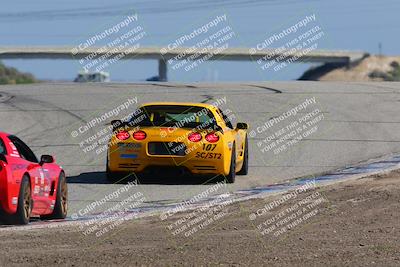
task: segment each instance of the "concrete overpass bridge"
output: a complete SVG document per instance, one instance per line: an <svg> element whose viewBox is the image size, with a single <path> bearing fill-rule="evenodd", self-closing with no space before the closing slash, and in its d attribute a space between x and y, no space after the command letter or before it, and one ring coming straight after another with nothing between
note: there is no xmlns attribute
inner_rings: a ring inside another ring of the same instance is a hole
<svg viewBox="0 0 400 267"><path fill-rule="evenodd" d="M267 61L277 60L287 55L288 51L280 51L277 49L252 50L248 48L227 48L222 50L218 48L206 50L201 49L195 50L188 47L179 47L171 50L165 47L137 47L139 48L128 47L118 50L105 50L100 47L90 47L85 49L79 50L73 47L35 47L26 46L22 47L0 47L0 59L64 59L77 60L86 59L94 60L94 59L108 56L110 58L116 57L122 54L121 60L147 59L158 60L159 64L158 71L160 81L167 81L167 70L168 60L188 60L205 58L207 60L242 61L256 61L260 59ZM362 59L368 55L368 53L359 51L331 51L323 50L301 51L296 51L296 60L293 62L316 63L329 63L347 65Z"/></svg>

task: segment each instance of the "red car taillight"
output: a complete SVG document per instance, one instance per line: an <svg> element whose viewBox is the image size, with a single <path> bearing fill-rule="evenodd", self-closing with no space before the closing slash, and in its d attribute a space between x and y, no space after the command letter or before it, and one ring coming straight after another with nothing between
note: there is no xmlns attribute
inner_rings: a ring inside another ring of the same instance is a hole
<svg viewBox="0 0 400 267"><path fill-rule="evenodd" d="M214 133L210 133L206 135L205 138L208 142L213 143L217 142L219 140L219 136Z"/></svg>
<svg viewBox="0 0 400 267"><path fill-rule="evenodd" d="M195 132L190 134L189 133L188 139L189 141L194 142L199 142L202 138L201 134Z"/></svg>
<svg viewBox="0 0 400 267"><path fill-rule="evenodd" d="M116 134L116 138L120 140L125 140L129 138L130 136L129 132L127 131L121 131Z"/></svg>
<svg viewBox="0 0 400 267"><path fill-rule="evenodd" d="M143 131L138 131L133 133L133 138L136 140L144 140L147 136L145 132Z"/></svg>

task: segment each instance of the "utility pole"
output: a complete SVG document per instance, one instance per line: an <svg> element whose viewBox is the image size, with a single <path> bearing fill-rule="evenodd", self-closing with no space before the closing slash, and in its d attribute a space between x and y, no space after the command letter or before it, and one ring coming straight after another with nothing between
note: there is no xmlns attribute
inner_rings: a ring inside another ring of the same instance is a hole
<svg viewBox="0 0 400 267"><path fill-rule="evenodd" d="M384 55L382 53L382 44L383 43L379 42L378 47L379 51L378 55L380 56Z"/></svg>

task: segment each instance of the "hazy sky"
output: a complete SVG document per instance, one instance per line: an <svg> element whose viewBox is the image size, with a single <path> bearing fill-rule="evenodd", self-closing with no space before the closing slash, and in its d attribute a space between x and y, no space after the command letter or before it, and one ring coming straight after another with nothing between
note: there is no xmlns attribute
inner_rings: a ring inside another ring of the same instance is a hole
<svg viewBox="0 0 400 267"><path fill-rule="evenodd" d="M400 20L399 16L400 1L396 0L373 1L367 0L306 1L294 0L250 0L238 1L210 0L200 1L168 0L112 1L82 0L56 1L45 0L25 1L3 1L0 13L0 46L25 45L62 45L75 46L93 35L114 25L123 19L126 14L137 12L139 18L137 22L146 32L146 36L140 40L140 46L164 46L210 21L218 15L227 14L227 20L224 25L230 27L235 34L228 42L230 47L253 47L272 35L293 25L306 16L315 14L316 19L309 27L318 25L325 34L318 41L318 49L362 50L372 53L378 53L378 43L381 42L385 54L396 55L400 54ZM234 62L215 61L205 63L191 71L168 69L169 80L193 81L216 80L282 80L295 79L310 65L304 64L293 64L277 72L262 70L256 62ZM75 60L6 60L6 64L14 66L22 70L31 72L41 79L55 79L72 80L83 67ZM121 61L112 65L108 70L113 80L123 80L127 81L142 80L157 74L157 61Z"/></svg>

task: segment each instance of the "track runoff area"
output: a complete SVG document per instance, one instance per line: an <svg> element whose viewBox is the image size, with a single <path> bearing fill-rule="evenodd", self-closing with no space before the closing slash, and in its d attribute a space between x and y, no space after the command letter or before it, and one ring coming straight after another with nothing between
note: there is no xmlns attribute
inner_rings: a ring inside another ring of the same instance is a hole
<svg viewBox="0 0 400 267"><path fill-rule="evenodd" d="M79 222L82 233L100 236L118 228L124 221L151 214L159 215L162 221L182 210L198 210L212 204L222 209L240 196L252 194L273 185L278 185L299 177L312 177L384 156L400 152L398 115L400 110L398 99L400 87L397 83L369 83L267 82L262 83L229 83L211 84L201 83L185 84L163 83L123 84L72 84L68 83L15 86L2 86L0 94L0 125L3 131L16 134L33 148L36 155L49 154L54 155L57 161L65 170L69 187L69 206L67 223L45 222L46 228L50 224L66 225ZM198 102L214 104L229 114L234 126L238 122L248 122L249 156L249 175L237 176L234 184L184 176L180 177L166 177L155 175L144 180L113 184L108 182L105 175L106 157L110 120L125 118L141 104L157 101L188 102ZM35 220L29 227L44 223ZM308 191L310 184L306 182L302 186Z"/></svg>

